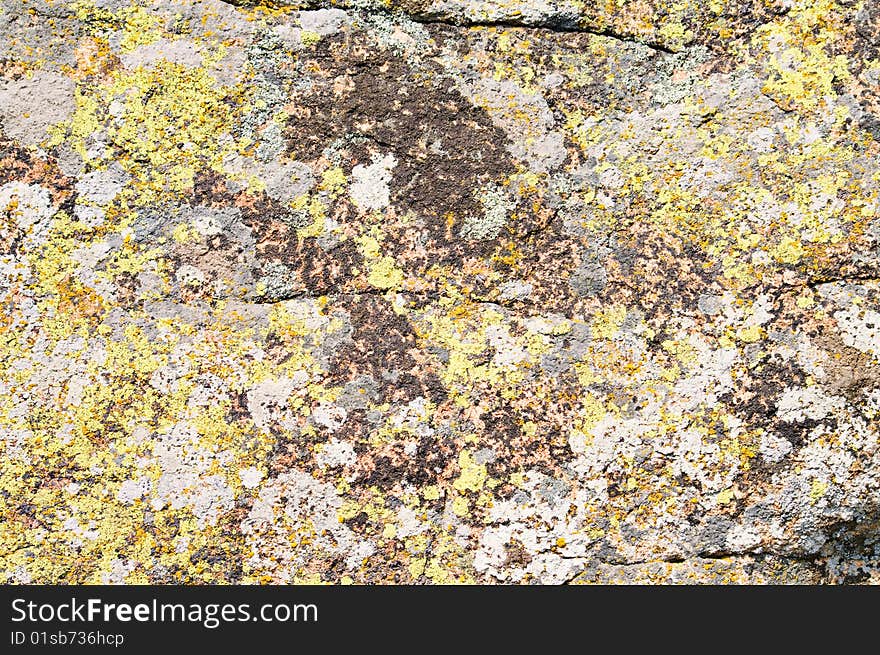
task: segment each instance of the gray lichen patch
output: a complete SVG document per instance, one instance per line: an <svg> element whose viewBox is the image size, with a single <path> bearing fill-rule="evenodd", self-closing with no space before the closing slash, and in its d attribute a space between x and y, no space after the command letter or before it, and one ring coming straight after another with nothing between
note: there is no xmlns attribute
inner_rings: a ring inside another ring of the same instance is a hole
<svg viewBox="0 0 880 655"><path fill-rule="evenodd" d="M462 237L469 239L484 240L496 238L501 230L509 220L514 204L508 199L503 190L496 188L482 188L476 194L484 211L477 215L469 215L465 217L461 232Z"/></svg>

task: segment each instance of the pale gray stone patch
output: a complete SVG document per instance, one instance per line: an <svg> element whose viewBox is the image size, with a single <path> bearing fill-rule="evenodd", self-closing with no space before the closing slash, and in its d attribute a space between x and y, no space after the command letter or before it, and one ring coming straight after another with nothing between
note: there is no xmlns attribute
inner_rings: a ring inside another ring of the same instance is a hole
<svg viewBox="0 0 880 655"><path fill-rule="evenodd" d="M480 78L471 84L460 78L459 86L463 93L479 106L485 106L492 121L504 130L509 139L507 148L515 158L527 160L530 170L536 173L548 172L562 164L567 157L563 134L553 129L555 125L555 119L544 97L540 93L528 94L517 84L510 80L497 80L490 78ZM520 114L529 116L528 125L511 116L512 107L516 108Z"/></svg>
<svg viewBox="0 0 880 655"><path fill-rule="evenodd" d="M175 273L175 276L178 282L183 285L192 287L199 286L205 283L206 277L202 270L190 264L185 264L178 267Z"/></svg>
<svg viewBox="0 0 880 655"><path fill-rule="evenodd" d="M127 576L136 568L136 564L129 560L120 558L115 558L110 565L110 570L101 572L101 583L107 585L120 585L125 584Z"/></svg>
<svg viewBox="0 0 880 655"><path fill-rule="evenodd" d="M485 464L494 462L496 459L496 454L493 449L489 448L483 448L474 453L474 461L478 464Z"/></svg>
<svg viewBox="0 0 880 655"><path fill-rule="evenodd" d="M561 132L557 131L549 131L544 135L535 140L534 144L530 145L527 150L527 155L530 161L538 170L543 171L554 169L563 163L567 157L567 153L564 142L565 138Z"/></svg>
<svg viewBox="0 0 880 655"><path fill-rule="evenodd" d="M243 228L249 233L244 236L250 236L250 231L245 225L239 225L241 218L241 210L236 207L215 208L204 206L195 206L193 210L190 219L194 228L204 237L209 237L233 231L234 228Z"/></svg>
<svg viewBox="0 0 880 655"><path fill-rule="evenodd" d="M488 511L486 522L474 555L474 566L476 570L499 581L520 582L527 574L541 583L558 584L582 568L585 557L593 540L580 532L580 526L584 512L582 508L591 492L581 489L575 491L567 484L533 470L526 473L521 496L497 501ZM509 563L507 545L516 540L530 556L528 563L514 564ZM570 511L572 507L579 508L574 512Z"/></svg>
<svg viewBox="0 0 880 655"><path fill-rule="evenodd" d="M776 402L778 419L788 422L802 422L806 420L820 420L845 407L845 398L826 394L819 387L789 387L779 397Z"/></svg>
<svg viewBox="0 0 880 655"><path fill-rule="evenodd" d="M152 485L149 478L140 478L136 480L132 479L126 480L120 485L120 489L117 493L117 499L126 504L130 504L148 494Z"/></svg>
<svg viewBox="0 0 880 655"><path fill-rule="evenodd" d="M82 156L69 143L65 142L56 148L56 163L63 174L69 177L76 177L82 173L84 169L84 162Z"/></svg>
<svg viewBox="0 0 880 655"><path fill-rule="evenodd" d="M33 578L27 570L25 566L21 565L18 565L9 573L7 582L18 584L31 584Z"/></svg>
<svg viewBox="0 0 880 655"><path fill-rule="evenodd" d="M352 200L357 207L365 212L381 210L387 207L390 203L390 184L392 177L392 172L398 162L392 153L384 156L374 156L370 165L359 164L352 169L352 183L349 190Z"/></svg>
<svg viewBox="0 0 880 655"><path fill-rule="evenodd" d="M247 467L239 471L239 477L244 488L249 489L257 488L262 480L263 476L261 471L255 467Z"/></svg>
<svg viewBox="0 0 880 655"><path fill-rule="evenodd" d="M789 441L771 434L766 434L762 436L760 443L759 451L763 459L770 464L774 464L782 460L791 452L793 447Z"/></svg>
<svg viewBox="0 0 880 655"><path fill-rule="evenodd" d="M100 205L104 205L113 200L131 178L119 164L114 162L107 169L94 171L81 176L75 186L79 200Z"/></svg>
<svg viewBox="0 0 880 655"><path fill-rule="evenodd" d="M369 402L374 402L379 398L376 380L369 376L362 375L351 381L347 382L338 400L338 404L346 408L347 411L363 409L367 407Z"/></svg>
<svg viewBox="0 0 880 655"><path fill-rule="evenodd" d="M213 63L208 70L221 86L232 86L246 78L247 72L247 56L243 48L235 46L227 48L222 59Z"/></svg>
<svg viewBox="0 0 880 655"><path fill-rule="evenodd" d="M714 316L720 314L723 310L723 304L722 299L720 296L708 294L701 294L698 299L698 309L704 314L708 316Z"/></svg>
<svg viewBox="0 0 880 655"><path fill-rule="evenodd" d="M335 432L340 429L347 419L347 413L344 408L336 404L322 403L313 409L311 417L315 424L324 428L331 432Z"/></svg>
<svg viewBox="0 0 880 655"><path fill-rule="evenodd" d="M37 146L47 138L49 127L70 119L75 109L74 96L75 84L71 79L59 73L50 71L35 71L31 77L25 76L17 80L5 80L0 86L0 114L6 134L25 145Z"/></svg>
<svg viewBox="0 0 880 655"><path fill-rule="evenodd" d="M718 191L737 179L737 172L730 166L705 157L703 158L696 158L689 165L679 180L679 184L682 189L691 190L699 197L705 198L716 193L719 198L723 196L723 191Z"/></svg>
<svg viewBox="0 0 880 655"><path fill-rule="evenodd" d="M74 217L80 222L91 228L98 227L104 223L106 218L106 212L102 208L88 205L76 204L74 207Z"/></svg>
<svg viewBox="0 0 880 655"><path fill-rule="evenodd" d="M196 377L194 381L195 385L187 401L188 408L206 407L217 404L228 398L230 394L229 386L227 382L215 375L211 374L203 374ZM175 372L179 379L188 373L188 369L178 363Z"/></svg>
<svg viewBox="0 0 880 655"><path fill-rule="evenodd" d="M506 368L510 370L514 370L524 362L529 360L529 355L528 351L517 345L506 328L498 325L493 325L486 328L486 335L488 344L493 348L495 352L492 358L492 364L501 368Z"/></svg>
<svg viewBox="0 0 880 655"><path fill-rule="evenodd" d="M28 184L13 180L0 186L0 210L13 218L15 225L0 227L0 236L4 239L13 239L19 236L23 238L23 242L30 247L38 245L44 241L48 232L53 211L49 191L40 185ZM9 233L17 230L17 235Z"/></svg>
<svg viewBox="0 0 880 655"><path fill-rule="evenodd" d="M219 42L238 42L250 39L259 28L259 23L248 19L246 15L231 4L222 0L200 0L196 2L187 2L179 0L150 0L150 4L154 7L156 15L168 17L165 28L170 31L183 32L194 37L201 37L215 39ZM130 0L113 0L123 7L131 6Z"/></svg>
<svg viewBox="0 0 880 655"><path fill-rule="evenodd" d="M301 50L303 46L302 41L302 35L303 29L294 25L287 23L283 23L273 27L273 33L283 45L287 49L293 51Z"/></svg>
<svg viewBox="0 0 880 655"><path fill-rule="evenodd" d="M557 72L553 72L548 74L543 78L542 82L545 87L551 89L556 88L562 85L565 81L565 77L561 73Z"/></svg>
<svg viewBox="0 0 880 655"><path fill-rule="evenodd" d="M77 66L74 52L78 39L83 32L82 22L77 20L68 3L51 0L1 0L0 5L0 59L28 62L40 67Z"/></svg>
<svg viewBox="0 0 880 655"><path fill-rule="evenodd" d="M100 266L115 249L121 245L121 239L109 237L108 238L96 241L88 245L76 249L71 255L71 259L79 263L76 274L82 282L92 288L107 300L112 300L114 296L113 288L110 282L99 275Z"/></svg>
<svg viewBox="0 0 880 655"><path fill-rule="evenodd" d="M416 511L403 505L397 511L398 522L397 533L398 537L403 538L425 532L431 526L420 520Z"/></svg>
<svg viewBox="0 0 880 655"><path fill-rule="evenodd" d="M162 393L174 393L179 387L179 382L185 370L172 364L169 364L158 368L152 373L148 381L151 387Z"/></svg>
<svg viewBox="0 0 880 655"><path fill-rule="evenodd" d="M583 297L595 296L603 291L607 284L608 276L605 268L602 264L600 258L599 253L595 251L588 251L584 256L580 264L569 280L569 284L574 291L579 295Z"/></svg>
<svg viewBox="0 0 880 655"><path fill-rule="evenodd" d="M833 317L840 327L844 343L849 346L880 359L880 313L870 309L854 306L834 313Z"/></svg>
<svg viewBox="0 0 880 655"><path fill-rule="evenodd" d="M340 30L351 21L350 16L345 11L338 9L319 9L311 11L302 11L296 16L302 29L324 36L332 35Z"/></svg>
<svg viewBox="0 0 880 655"><path fill-rule="evenodd" d="M769 127L763 126L749 133L746 140L749 146L755 151L761 153L766 153L771 151L774 147L773 143L776 136L776 131Z"/></svg>
<svg viewBox="0 0 880 655"><path fill-rule="evenodd" d="M248 411L256 426L264 430L269 430L273 422L281 417L287 410L287 402L292 393L308 383L309 375L303 371L298 371L291 377L286 377L275 380L270 379L262 382L251 388L246 394Z"/></svg>
<svg viewBox="0 0 880 655"><path fill-rule="evenodd" d="M135 69L140 67L151 68L161 61L165 61L184 66L193 68L201 66L202 58L197 45L188 39L182 39L170 40L163 38L152 43L139 46L132 50L120 53L120 61L126 69Z"/></svg>
<svg viewBox="0 0 880 655"><path fill-rule="evenodd" d="M501 293L500 297L505 300L524 300L529 298L533 291L533 285L524 281L510 281L502 284L499 288Z"/></svg>
<svg viewBox="0 0 880 655"><path fill-rule="evenodd" d="M265 184L265 192L270 198L284 202L288 202L306 193L312 189L315 183L314 175L307 164L290 160L274 160L267 162L258 161L252 158L239 155L233 155L224 160L224 166L229 173L243 175L254 175Z"/></svg>
<svg viewBox="0 0 880 655"><path fill-rule="evenodd" d="M351 466L356 462L357 458L354 448L350 442L338 440L335 437L330 439L316 456L316 460L320 466L324 468L340 466Z"/></svg>
<svg viewBox="0 0 880 655"><path fill-rule="evenodd" d="M199 433L186 421L176 424L168 433L158 435L153 442L152 461L159 465L162 472L149 503L155 512L169 506L173 509L189 508L197 518L200 526L215 524L220 515L233 507L234 494L222 475L208 474L214 465L226 466L230 456L228 451L212 452L198 447Z"/></svg>
<svg viewBox="0 0 880 655"><path fill-rule="evenodd" d="M542 25L564 27L575 27L580 16L579 3L571 1L552 2L547 0L477 0L466 2L459 0L435 0L427 8L418 10L420 15L426 18L446 18L451 17L472 22L496 21L526 25Z"/></svg>
<svg viewBox="0 0 880 655"><path fill-rule="evenodd" d="M762 541L762 537L759 531L754 526L736 525L728 533L726 539L726 544L729 549L736 553L747 552L759 545Z"/></svg>
<svg viewBox="0 0 880 655"><path fill-rule="evenodd" d="M192 506L193 514L198 518L200 525L215 525L220 515L232 509L234 505L234 494L222 475L211 475L202 477L193 495Z"/></svg>
<svg viewBox="0 0 880 655"><path fill-rule="evenodd" d="M343 502L333 485L319 481L304 471L291 470L269 480L261 487L258 498L254 501L247 517L241 522L241 528L253 553L248 564L273 571L279 579L288 582L307 564L311 549L295 548L290 543L291 531L306 525L315 536L312 547L340 554L347 568L355 568L375 551L375 545L370 541L361 539L348 527L339 521L338 512Z"/></svg>

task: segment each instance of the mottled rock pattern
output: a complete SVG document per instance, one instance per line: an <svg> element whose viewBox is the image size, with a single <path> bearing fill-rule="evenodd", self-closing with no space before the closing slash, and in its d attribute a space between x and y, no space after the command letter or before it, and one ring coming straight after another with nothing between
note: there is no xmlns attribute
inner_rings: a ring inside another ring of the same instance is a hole
<svg viewBox="0 0 880 655"><path fill-rule="evenodd" d="M557 0L359 0L303 3L158 0L0 0L0 571L5 582L248 583L851 583L880 581L880 100L880 10L875 0Z"/></svg>

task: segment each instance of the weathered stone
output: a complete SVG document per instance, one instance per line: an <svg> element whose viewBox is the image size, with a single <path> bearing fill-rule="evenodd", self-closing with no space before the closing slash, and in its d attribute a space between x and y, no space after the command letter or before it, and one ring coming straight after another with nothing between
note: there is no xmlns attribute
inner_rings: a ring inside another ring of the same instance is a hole
<svg viewBox="0 0 880 655"><path fill-rule="evenodd" d="M245 2L162 0L0 0L0 513L0 571L5 582L347 583L859 583L880 581L880 198L877 10L868 2L737 0L715 2L460 0Z"/></svg>

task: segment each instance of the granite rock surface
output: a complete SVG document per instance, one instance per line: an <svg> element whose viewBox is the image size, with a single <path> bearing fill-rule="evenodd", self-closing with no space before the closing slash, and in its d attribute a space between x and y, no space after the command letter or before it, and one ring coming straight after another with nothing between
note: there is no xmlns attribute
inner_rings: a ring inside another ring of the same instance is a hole
<svg viewBox="0 0 880 655"><path fill-rule="evenodd" d="M0 580L10 583L877 583L880 567L880 4L874 0L355 0L294 3L205 0L0 0Z"/></svg>

